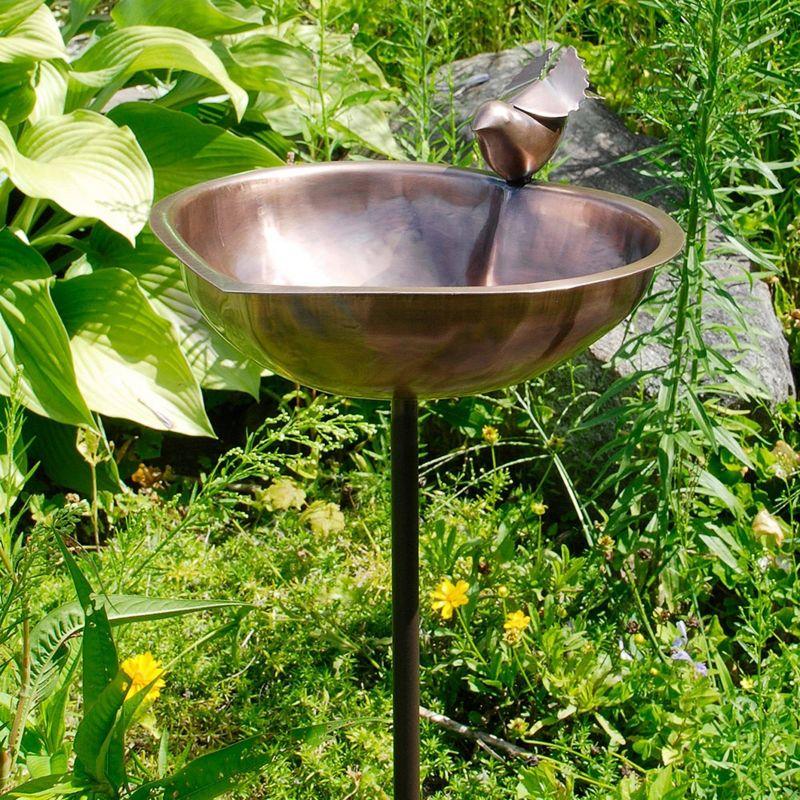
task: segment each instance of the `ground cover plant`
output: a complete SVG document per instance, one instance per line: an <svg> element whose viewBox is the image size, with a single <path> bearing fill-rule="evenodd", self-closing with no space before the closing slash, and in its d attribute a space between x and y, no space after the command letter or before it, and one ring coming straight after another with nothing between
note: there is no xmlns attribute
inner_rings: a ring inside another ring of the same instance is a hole
<svg viewBox="0 0 800 800"><path fill-rule="evenodd" d="M586 59L596 88L632 128L656 136L647 166L674 184L688 247L669 269L669 290L644 302L657 324L625 344L627 353L656 342L669 354L667 369L638 372L599 393L587 368L576 364L497 395L426 404L423 409L423 773L426 798L792 798L800 795L797 522L800 428L795 401L770 406L757 376L705 342L703 303L723 304L732 319L743 319L710 266L706 224L713 221L770 285L798 373L798 99L800 95L800 8L795 1L655 0L646 3L407 0L238 3L204 0L177 3L0 1L1 324L0 585L0 798L378 798L390 796L390 600L387 412L382 405L321 397L262 372L209 330L191 307L177 267L145 226L151 202L177 189L217 175L290 161L387 156L477 165L454 120L458 91L446 66L456 58L533 41L575 45Z"/></svg>

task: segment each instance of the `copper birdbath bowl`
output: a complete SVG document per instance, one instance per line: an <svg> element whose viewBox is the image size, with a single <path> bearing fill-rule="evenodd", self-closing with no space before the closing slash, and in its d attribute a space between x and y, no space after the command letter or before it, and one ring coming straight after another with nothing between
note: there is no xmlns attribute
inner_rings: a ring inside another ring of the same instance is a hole
<svg viewBox="0 0 800 800"><path fill-rule="evenodd" d="M216 180L178 192L159 203L150 217L153 230L186 266L185 277L191 297L212 326L248 356L292 380L333 394L391 400L394 748L394 800L417 800L420 796L419 747L418 400L485 392L527 380L578 352L626 317L640 300L657 266L674 257L683 245L683 232L669 216L645 203L601 191L528 181L554 153L570 113L579 107L589 82L576 50L566 47L550 71L551 52L534 59L512 82L507 99L487 102L476 113L472 127L484 158L502 179L485 172L414 163L346 162L267 169Z"/></svg>

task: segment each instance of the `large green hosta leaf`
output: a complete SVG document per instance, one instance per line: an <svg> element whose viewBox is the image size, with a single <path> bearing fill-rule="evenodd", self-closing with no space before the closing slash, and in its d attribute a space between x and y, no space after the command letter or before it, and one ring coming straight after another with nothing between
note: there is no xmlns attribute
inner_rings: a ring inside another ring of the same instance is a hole
<svg viewBox="0 0 800 800"><path fill-rule="evenodd" d="M15 375L20 368L19 390L22 402L35 412L69 424L94 426L94 421L78 387L67 333L51 298L51 286L54 280L46 263L36 251L21 241L6 228L0 231L0 393L8 394Z"/></svg>
<svg viewBox="0 0 800 800"><path fill-rule="evenodd" d="M92 11L98 4L100 0L70 0L69 5L69 14L62 34L65 41L69 41L77 31Z"/></svg>
<svg viewBox="0 0 800 800"><path fill-rule="evenodd" d="M130 127L151 165L154 174L156 199L197 183L219 177L256 168L282 165L283 161L273 152L255 140L238 136L217 126L203 123L189 115L146 103L129 103L114 108L108 116L119 125Z"/></svg>
<svg viewBox="0 0 800 800"><path fill-rule="evenodd" d="M34 77L36 73L36 65L32 63L14 63L12 64L0 64L0 119L8 125L13 126L27 119L34 107L36 96L34 85Z"/></svg>
<svg viewBox="0 0 800 800"><path fill-rule="evenodd" d="M31 15L38 8L43 5L43 0L0 0L0 32L6 32Z"/></svg>
<svg viewBox="0 0 800 800"><path fill-rule="evenodd" d="M19 23L0 38L0 62L7 63L53 59L67 59L67 54L58 25L53 14L47 6L41 5L28 17Z"/></svg>
<svg viewBox="0 0 800 800"><path fill-rule="evenodd" d="M35 103L30 114L30 122L35 123L46 117L60 115L64 113L67 91L67 70L65 65L59 62L45 62L38 63L37 73L34 83Z"/></svg>
<svg viewBox="0 0 800 800"><path fill-rule="evenodd" d="M90 408L108 416L125 418L153 428L192 435L214 436L204 409L200 389L181 350L172 325L155 312L133 276L125 270L111 268L59 281L53 289L54 300L69 335L78 383Z"/></svg>
<svg viewBox="0 0 800 800"><path fill-rule="evenodd" d="M234 0L183 0L179 3L172 3L161 0L120 0L112 11L112 18L121 27L136 25L153 25L180 28L202 37L210 37L254 27L263 21L264 11L257 6L240 4Z"/></svg>
<svg viewBox="0 0 800 800"><path fill-rule="evenodd" d="M197 380L204 388L236 390L258 397L261 369L246 358L225 340L209 328L188 296L179 263L161 244L148 229L140 235L135 249L120 237L96 227L91 238L92 251L88 256L95 267L121 267L135 275L142 289L155 310L163 317L173 323L182 350Z"/></svg>
<svg viewBox="0 0 800 800"><path fill-rule="evenodd" d="M247 104L247 93L230 78L223 64L207 43L187 32L176 28L153 26L133 26L114 31L102 37L71 65L71 77L68 104L76 105L100 89L120 84L129 76L139 71L160 69L181 70L197 74L215 83L228 93L238 116L242 116Z"/></svg>
<svg viewBox="0 0 800 800"><path fill-rule="evenodd" d="M277 27L267 27L226 37L224 54L231 76L243 86L260 92L248 112L248 118L267 122L282 135L291 136L304 132L310 122L318 127L327 121L329 133L343 146L365 146L374 151L395 158L405 158L389 127L389 88L375 62L364 52L353 46L351 37L333 33L325 33L325 59L319 67L320 32L317 26L294 23ZM323 114L320 86L324 97L325 109Z"/></svg>
<svg viewBox="0 0 800 800"><path fill-rule="evenodd" d="M16 145L7 126L0 122L0 164L8 173L13 183L28 196L52 200L71 214L99 219L132 241L145 223L153 198L153 181L150 167L131 131L118 127L103 115L79 109L69 114L43 118L26 129Z"/></svg>

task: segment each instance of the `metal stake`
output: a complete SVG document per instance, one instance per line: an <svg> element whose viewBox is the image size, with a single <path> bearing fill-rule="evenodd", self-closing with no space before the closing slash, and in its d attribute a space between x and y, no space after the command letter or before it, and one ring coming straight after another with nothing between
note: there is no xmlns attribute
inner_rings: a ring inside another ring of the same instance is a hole
<svg viewBox="0 0 800 800"><path fill-rule="evenodd" d="M392 498L392 582L393 604L393 715L394 737L394 800L420 800L419 690L419 525L418 428L418 404L416 399L393 397L392 404L391 448Z"/></svg>

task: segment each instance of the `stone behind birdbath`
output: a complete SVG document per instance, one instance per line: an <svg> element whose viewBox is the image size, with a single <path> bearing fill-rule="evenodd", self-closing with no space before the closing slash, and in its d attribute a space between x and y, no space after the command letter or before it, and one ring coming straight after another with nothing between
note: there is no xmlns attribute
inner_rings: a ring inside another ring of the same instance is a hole
<svg viewBox="0 0 800 800"><path fill-rule="evenodd" d="M703 315L706 343L753 374L772 405L796 394L787 343L775 313L767 284L751 277L751 263L745 256L724 252L725 238L718 228L709 228L709 268L741 308L741 320L728 308L720 305L708 292L703 299ZM670 211L680 199L680 192L658 176L647 174L647 162L640 158L616 164L617 160L655 144L653 139L632 133L601 99L586 99L577 112L572 113L548 179L606 190L641 199ZM482 102L500 97L504 89L531 56L542 52L537 43L495 53L487 53L454 62L440 73L440 89L433 100L443 114L449 113L448 71L452 69L455 111L463 139L472 139L469 121ZM638 313L631 324L628 320L592 345L583 360L590 370L591 387L602 392L616 376L665 367L668 359L668 349L654 344L639 348L633 358L614 358L612 370L604 369L633 331L640 333L651 328L654 320L645 313ZM674 271L664 267L659 270L651 292L664 292L675 278ZM738 338L735 344L724 327L735 329Z"/></svg>

